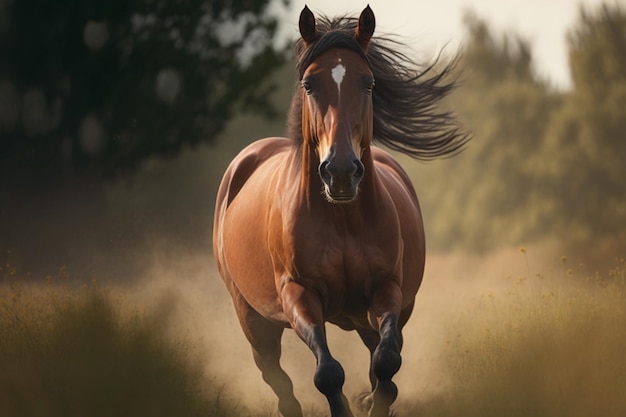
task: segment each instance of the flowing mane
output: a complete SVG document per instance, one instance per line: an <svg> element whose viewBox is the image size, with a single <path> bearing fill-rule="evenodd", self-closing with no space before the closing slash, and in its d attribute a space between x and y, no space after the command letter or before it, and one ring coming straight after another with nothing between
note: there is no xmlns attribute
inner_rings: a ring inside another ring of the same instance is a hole
<svg viewBox="0 0 626 417"><path fill-rule="evenodd" d="M453 67L453 62L435 71L436 62L420 70L420 66L404 53L397 49L403 45L388 37L382 36L374 36L369 44L367 51L363 51L354 37L354 32L358 22L357 18L345 17L332 18L319 17L317 21L318 37L314 43L306 45L301 38L297 41L295 49L300 83L303 73L311 62L323 52L332 48L346 48L357 52L368 62L374 75L376 85L372 96L374 112L373 140L420 160L429 160L439 157L453 155L469 140L469 136L460 129L451 113L443 111L436 105L453 90L456 84L448 77ZM298 142L302 143L302 95L296 92L292 100L288 123L288 135Z"/></svg>

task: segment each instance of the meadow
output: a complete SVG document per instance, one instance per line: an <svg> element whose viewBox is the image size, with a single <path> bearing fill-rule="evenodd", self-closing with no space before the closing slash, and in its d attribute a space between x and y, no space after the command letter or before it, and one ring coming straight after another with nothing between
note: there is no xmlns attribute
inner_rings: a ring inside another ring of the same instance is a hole
<svg viewBox="0 0 626 417"><path fill-rule="evenodd" d="M218 391L208 383L201 367L195 366L197 362L190 340L176 330L176 326L171 322L172 306L164 298L150 305L134 302L119 290L100 286L96 282L82 283L72 280L64 268L41 283L33 283L19 276L19 272L9 264L4 264L0 270L2 281L0 288L0 415L4 417L119 416L229 416L243 415L235 409L224 409L219 403Z"/></svg>
<svg viewBox="0 0 626 417"><path fill-rule="evenodd" d="M395 406L397 416L530 417L626 416L626 247L624 188L626 149L626 60L623 33L626 11L616 3L581 12L567 39L572 88L561 92L534 70L531 42L514 33L497 33L471 11L465 18L468 38L458 61L463 83L447 104L475 139L467 150L452 159L419 165L402 158L421 199L428 236L427 270L413 316L404 331L403 366L395 379L401 393ZM228 161L254 138L283 134L284 118L269 121L256 114L241 114L230 120L216 146L182 147L178 158L145 157L136 175L96 186L78 170L67 169L67 135L57 132L43 114L32 127L19 124L28 120L11 110L8 134L33 131L25 140L49 144L18 153L19 158L41 154L43 161L24 159L28 179L40 167L62 167L62 177L39 182L31 190L2 180L20 177L13 169L21 166L9 152L0 181L0 245L0 417L145 416L277 417L275 396L262 380L210 256L213 197ZM324 398L312 385L314 357L290 330L284 335L283 362L309 417L328 415ZM345 393L352 399L367 388L368 353L355 335L329 327L329 348L346 369ZM286 62L266 87L252 83L259 92L276 83L272 101L279 115L288 111L294 84L294 62ZM516 244L553 238L560 241L520 248ZM174 132L184 125L175 114L161 122L172 122ZM173 138L145 131L138 139ZM222 125L222 117L205 119L206 126ZM25 94L47 90L35 84ZM3 81L5 90L15 83L10 77ZM50 158L63 155L65 160L54 162ZM118 108L124 120L130 112Z"/></svg>
<svg viewBox="0 0 626 417"><path fill-rule="evenodd" d="M527 260L521 266L522 274L506 276L474 293L473 300L447 319L445 345L441 346L441 371L449 379L446 388L423 404L417 403L408 406L411 415L448 416L546 416L622 416L626 411L626 336L623 329L626 322L626 265L623 258L618 258L603 272L586 270L585 264L572 262L565 255L554 261L550 273L531 272L524 248L521 255Z"/></svg>
<svg viewBox="0 0 626 417"><path fill-rule="evenodd" d="M277 416L273 394L262 382L233 313L228 296L205 255L174 262L164 261L142 280L127 285L80 281L63 268L41 282L22 275L8 263L2 264L0 292L0 415L5 416ZM623 258L616 258L597 272L566 256L538 256L539 250L518 248L497 251L482 257L432 254L414 316L405 329L404 365L396 379L401 393L395 408L397 416L586 416L590 415L621 416L626 413L626 335L626 264ZM324 400L311 383L314 360L304 346L289 332L284 337L284 366L293 378L296 391L303 401L308 416L327 416ZM347 370L346 394L352 398L366 388L367 354L355 336L329 327L330 348Z"/></svg>

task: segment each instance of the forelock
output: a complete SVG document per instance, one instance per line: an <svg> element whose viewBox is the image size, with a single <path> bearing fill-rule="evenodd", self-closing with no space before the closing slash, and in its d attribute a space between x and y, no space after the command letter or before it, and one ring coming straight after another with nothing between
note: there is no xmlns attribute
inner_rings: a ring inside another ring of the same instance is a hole
<svg viewBox="0 0 626 417"><path fill-rule="evenodd" d="M369 64L367 56L354 36L355 25L352 19L343 18L332 22L322 20L318 26L318 30L320 34L314 42L307 44L301 39L298 40L295 47L297 59L297 64L296 64L300 79L302 79L304 73L310 64L323 53L328 50L337 48L350 50L359 54L363 60Z"/></svg>

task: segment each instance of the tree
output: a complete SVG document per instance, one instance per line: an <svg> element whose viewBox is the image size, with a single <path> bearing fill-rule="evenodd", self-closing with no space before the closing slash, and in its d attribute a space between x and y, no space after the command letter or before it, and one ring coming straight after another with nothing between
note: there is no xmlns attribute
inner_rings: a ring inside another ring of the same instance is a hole
<svg viewBox="0 0 626 417"><path fill-rule="evenodd" d="M472 132L472 141L464 152L450 160L438 161L414 174L419 194L422 198L431 247L439 249L462 248L479 252L503 244L512 244L541 230L539 207L533 192L536 182L536 165L542 162L535 157L552 112L558 104L559 98L550 92L546 82L538 78L533 71L530 45L523 39L509 34L497 36L491 33L486 23L471 13L464 18L468 37L458 63L460 86L454 91L448 104L458 115L464 127ZM429 179L423 189L418 186L425 177Z"/></svg>
<svg viewBox="0 0 626 417"><path fill-rule="evenodd" d="M469 36L459 64L462 69L461 86L453 93L450 107L459 113L462 123L474 133L472 143L463 154L414 174L430 229L431 247L445 249L456 247L473 250L486 250L501 245L524 245L541 240L557 238L574 250L608 239L612 243L623 241L626 234L626 140L626 11L621 7L603 5L593 10L581 9L579 18L567 35L574 90L562 92L554 91L532 71L530 49L526 41L506 34L500 39L493 36L485 23L471 15L465 20ZM427 177L427 186L420 190L420 179Z"/></svg>
<svg viewBox="0 0 626 417"><path fill-rule="evenodd" d="M545 139L545 152L554 155L551 168L544 173L546 183L550 184L559 200L559 206L570 227L574 226L584 237L617 235L625 232L626 216L624 209L626 193L626 167L623 162L626 158L626 62L626 11L618 5L604 5L590 11L581 7L578 21L568 34L570 66L575 89L566 96L562 107L553 120Z"/></svg>
<svg viewBox="0 0 626 417"><path fill-rule="evenodd" d="M133 169L149 155L174 155L182 145L213 141L236 111L243 108L272 113L265 99L270 87L261 81L284 61L284 51L275 50L272 42L277 24L276 18L266 12L268 1L209 0L184 2L169 0L20 0L5 4L5 14L0 23L0 179L29 177L39 182L66 176L95 177L116 175Z"/></svg>
<svg viewBox="0 0 626 417"><path fill-rule="evenodd" d="M208 207L201 219L180 218L182 210L164 215L160 202L177 195L161 187L148 216L140 211L121 215L108 204L107 190L134 173L150 158L172 155L195 144L215 142L229 120L243 109L269 116L274 106L266 99L273 85L265 80L286 61L286 50L273 47L278 18L269 13L270 0L192 0L19 0L0 3L0 262L10 249L12 261L35 276L50 273L63 264L80 276L102 276L113 269L126 272L119 279L135 275L138 260L133 254L141 244L159 239L146 219L158 224L177 216L187 245L201 245L204 252L210 251L210 213ZM195 197L208 205L212 197L206 189L206 195ZM182 247L181 240L171 239L171 246Z"/></svg>

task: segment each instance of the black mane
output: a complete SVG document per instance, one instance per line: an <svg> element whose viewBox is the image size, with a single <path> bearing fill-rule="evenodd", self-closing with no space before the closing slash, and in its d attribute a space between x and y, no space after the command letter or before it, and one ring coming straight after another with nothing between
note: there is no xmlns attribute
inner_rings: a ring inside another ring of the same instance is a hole
<svg viewBox="0 0 626 417"><path fill-rule="evenodd" d="M454 63L449 63L436 73L433 64L420 71L420 66L397 48L403 46L388 37L374 36L370 42L367 51L363 51L354 37L358 19L347 17L342 17L331 19L323 17L317 19L318 38L310 44L305 44L302 38L298 40L295 47L297 66L300 81L305 70L321 53L333 48L343 48L356 51L368 62L376 81L372 96L374 113L373 140L420 160L428 160L453 154L459 150L469 139L469 135L463 133L451 113L440 110L437 105L456 85L454 81L448 81ZM291 106L288 127L290 136L300 143L302 140L302 96L297 92L294 96Z"/></svg>

